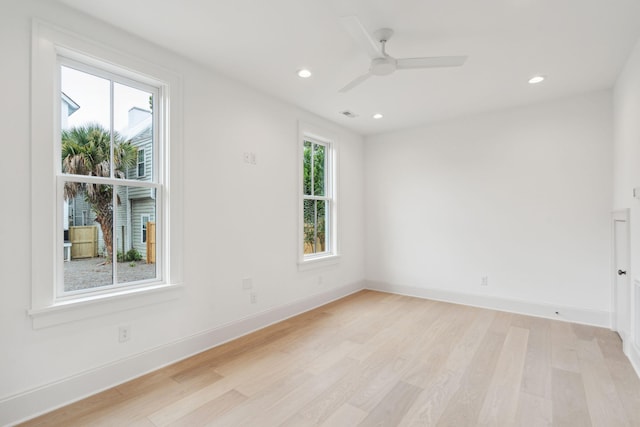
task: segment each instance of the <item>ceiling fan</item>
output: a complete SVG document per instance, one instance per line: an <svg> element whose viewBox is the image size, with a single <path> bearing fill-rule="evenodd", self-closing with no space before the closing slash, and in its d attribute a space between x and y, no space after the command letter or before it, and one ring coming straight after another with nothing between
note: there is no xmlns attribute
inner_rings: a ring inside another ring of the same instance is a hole
<svg viewBox="0 0 640 427"><path fill-rule="evenodd" d="M451 67L462 66L466 60L468 56L442 56L438 57L394 58L387 54L385 49L386 43L393 34L393 30L386 28L380 29L374 32L372 37L367 31L356 16L342 17L342 23L351 36L355 41L371 58L371 63L368 72L356 78L338 91L343 93L348 91L360 84L372 76L382 76L391 74L397 69L415 69L428 68Z"/></svg>

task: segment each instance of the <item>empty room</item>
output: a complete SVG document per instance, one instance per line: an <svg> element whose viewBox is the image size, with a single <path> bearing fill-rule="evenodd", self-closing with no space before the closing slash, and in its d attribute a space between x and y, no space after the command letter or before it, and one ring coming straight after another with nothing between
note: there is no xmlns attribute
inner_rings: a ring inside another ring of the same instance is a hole
<svg viewBox="0 0 640 427"><path fill-rule="evenodd" d="M109 0L0 0L0 38L3 84L0 169L4 207L0 228L0 426L462 426L640 426L640 2L633 0L375 0Z"/></svg>

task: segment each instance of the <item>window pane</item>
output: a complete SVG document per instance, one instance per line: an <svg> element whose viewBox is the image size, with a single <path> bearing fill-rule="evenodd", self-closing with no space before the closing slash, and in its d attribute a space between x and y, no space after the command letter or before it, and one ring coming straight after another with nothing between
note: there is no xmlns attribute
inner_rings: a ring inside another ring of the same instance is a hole
<svg viewBox="0 0 640 427"><path fill-rule="evenodd" d="M314 195L319 196L325 196L325 146L316 144L313 144L313 173Z"/></svg>
<svg viewBox="0 0 640 427"><path fill-rule="evenodd" d="M116 231L117 265L117 283L124 283L155 279L156 275L155 250L155 226L156 204L154 189L129 186L118 186L118 198Z"/></svg>
<svg viewBox="0 0 640 427"><path fill-rule="evenodd" d="M107 256L109 252L108 247L111 238L112 206L111 199L112 187L107 185L89 185L76 182L68 182L65 186L66 197L62 201L63 205L64 253L63 262L64 278L64 284L63 288L65 292L111 285L113 281L112 265Z"/></svg>
<svg viewBox="0 0 640 427"><path fill-rule="evenodd" d="M304 214L303 212L304 221L303 225L304 241L304 254L310 254L315 253L315 240L316 235L315 230L315 200L304 200L303 205Z"/></svg>
<svg viewBox="0 0 640 427"><path fill-rule="evenodd" d="M316 203L316 252L319 253L327 251L327 230L326 211L327 203L323 200L317 200Z"/></svg>
<svg viewBox="0 0 640 427"><path fill-rule="evenodd" d="M114 126L120 138L116 140L120 143L113 148L117 167L115 172L116 178L140 179L150 181L152 176L153 141L152 120L152 94L135 88L118 83L114 83ZM142 152L143 158L138 157Z"/></svg>
<svg viewBox="0 0 640 427"><path fill-rule="evenodd" d="M327 203L322 200L304 200L304 223L303 227L304 237L304 254L311 254L325 252L327 249L327 232L326 209Z"/></svg>
<svg viewBox="0 0 640 427"><path fill-rule="evenodd" d="M102 176L109 177L110 131L110 81L69 67L61 66L61 91L62 169L63 173Z"/></svg>
<svg viewBox="0 0 640 427"><path fill-rule="evenodd" d="M303 162L303 195L312 195L312 187L311 183L312 177L311 157L312 147L312 143L308 141L304 141Z"/></svg>

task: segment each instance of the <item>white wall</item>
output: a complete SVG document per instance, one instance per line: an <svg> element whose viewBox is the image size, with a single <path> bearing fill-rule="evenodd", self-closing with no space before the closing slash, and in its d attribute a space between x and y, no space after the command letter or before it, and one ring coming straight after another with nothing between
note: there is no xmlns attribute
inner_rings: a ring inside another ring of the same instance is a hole
<svg viewBox="0 0 640 427"><path fill-rule="evenodd" d="M640 170L638 166L640 159L640 40L629 58L615 85L613 96L614 100L614 205L616 209L630 209L630 223L631 227L630 244L631 248L630 257L631 261L630 272L632 283L630 299L632 325L631 330L631 340L625 343L625 350L637 369L640 373L640 231L637 226L640 222L640 200L633 198L633 187L640 187Z"/></svg>
<svg viewBox="0 0 640 427"><path fill-rule="evenodd" d="M239 321L251 328L288 311L282 307L301 307L299 300L319 303L359 286L364 276L363 233L363 138L270 97L261 94L155 46L61 6L43 1L4 1L0 18L0 50L4 54L0 74L5 83L0 111L0 133L3 137L0 169L4 206L0 214L0 282L3 294L0 303L0 425L45 410L121 379L137 375L187 351L196 351L214 343L213 337L230 338L219 329ZM184 87L184 278L185 290L178 300L94 318L81 322L34 330L26 312L30 304L30 213L30 38L32 17L37 17L153 63L164 65L182 75ZM297 271L297 123L298 119L324 126L338 136L340 160L340 226L342 258L339 264L319 270ZM241 278L252 276L259 303L250 305L248 292L241 290ZM132 325L132 341L119 345L116 328L123 323ZM241 154L247 150L257 153L257 166L244 165ZM255 322L247 321L248 317L267 312ZM318 285L317 275L323 274L323 283Z"/></svg>
<svg viewBox="0 0 640 427"><path fill-rule="evenodd" d="M611 92L603 91L572 98L448 121L410 130L368 137L365 146L366 275L371 287L552 316L559 310L561 317L592 323L607 323L610 300L610 222L612 175L612 119ZM480 286L482 276L488 276L488 287Z"/></svg>

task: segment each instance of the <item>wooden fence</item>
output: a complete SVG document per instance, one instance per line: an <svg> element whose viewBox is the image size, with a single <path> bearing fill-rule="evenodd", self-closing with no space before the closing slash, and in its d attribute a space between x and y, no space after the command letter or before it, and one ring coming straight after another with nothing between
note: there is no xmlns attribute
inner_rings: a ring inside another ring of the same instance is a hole
<svg viewBox="0 0 640 427"><path fill-rule="evenodd" d="M71 259L76 259L96 257L98 256L98 230L97 226L73 226L69 228L69 239L72 244L71 249Z"/></svg>
<svg viewBox="0 0 640 427"><path fill-rule="evenodd" d="M146 263L156 263L156 226L155 222L147 222L147 233L146 238L147 236L146 247Z"/></svg>

